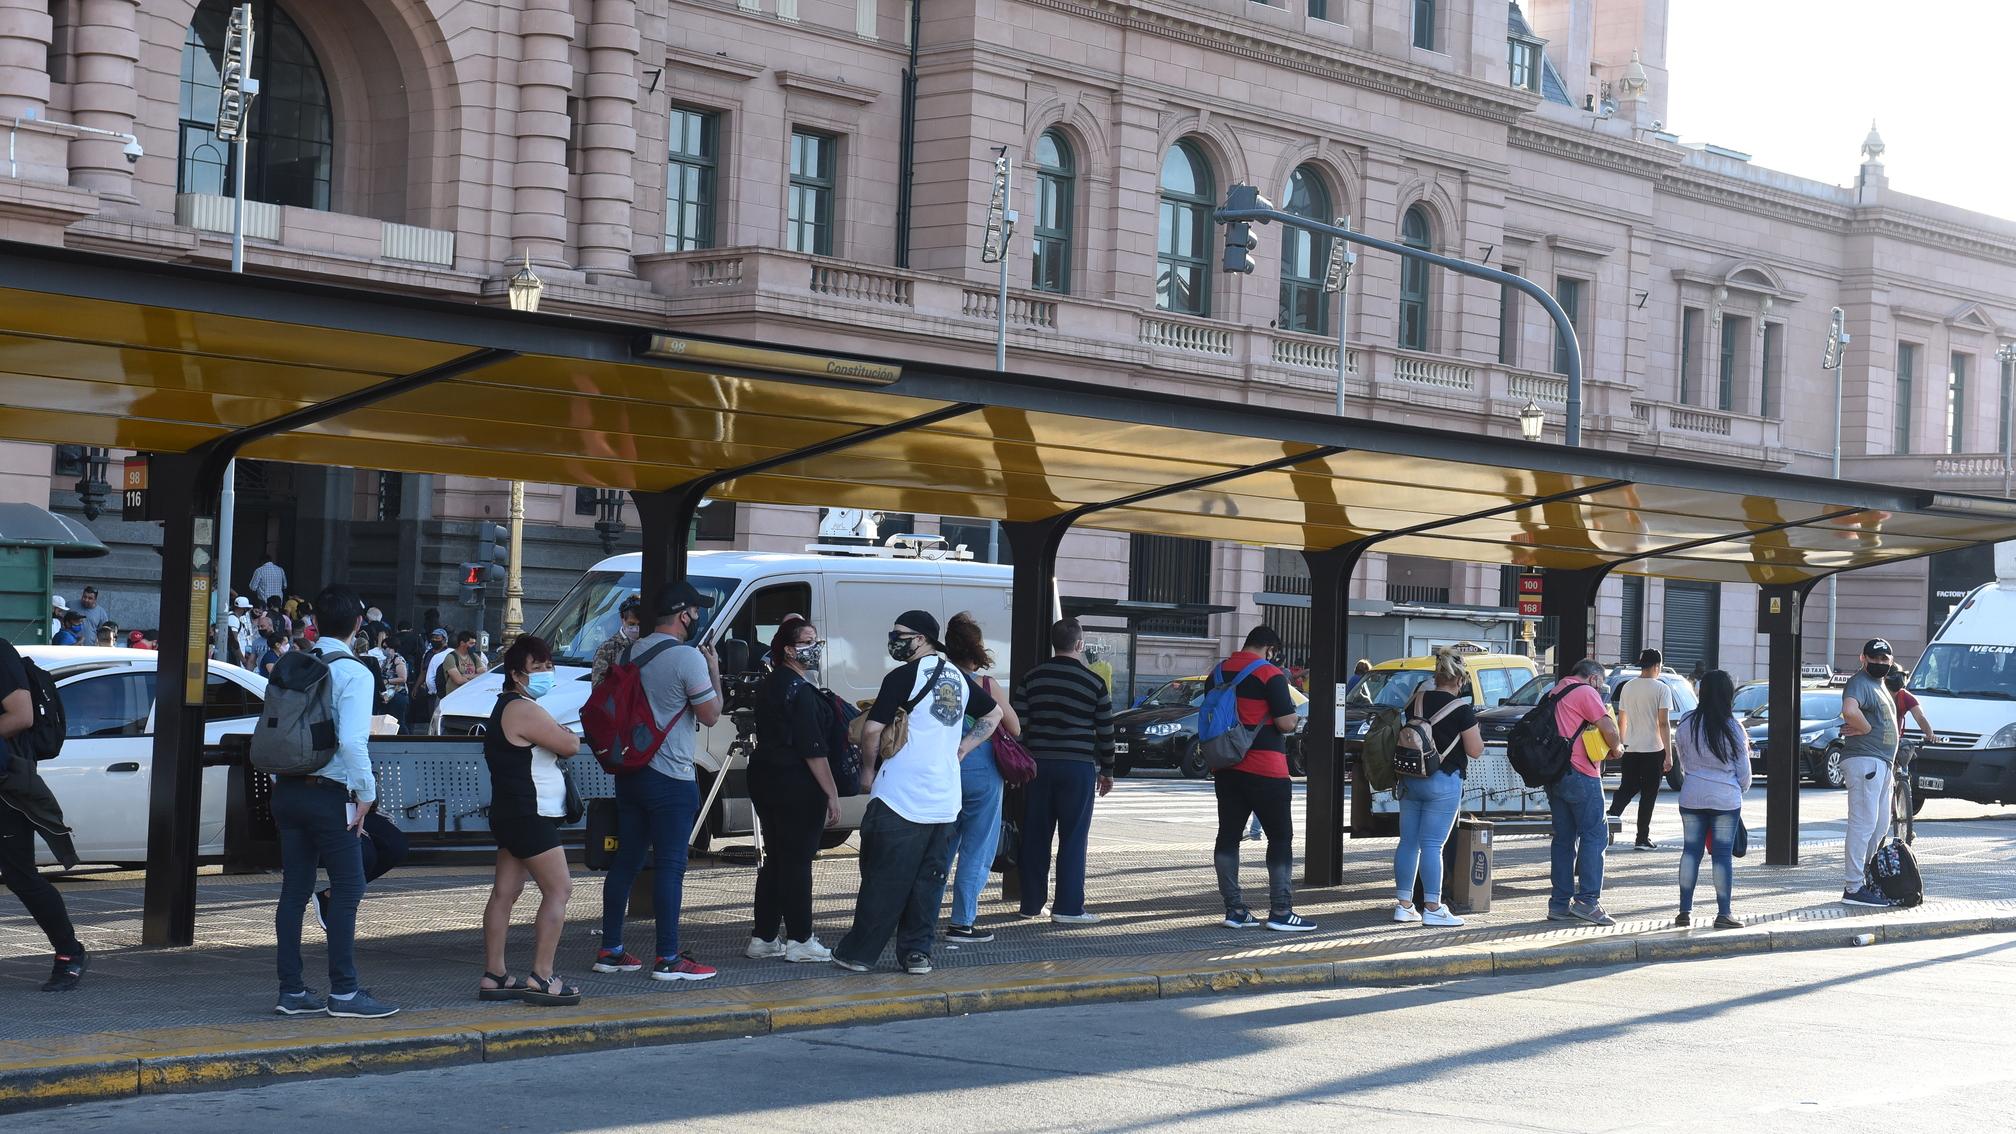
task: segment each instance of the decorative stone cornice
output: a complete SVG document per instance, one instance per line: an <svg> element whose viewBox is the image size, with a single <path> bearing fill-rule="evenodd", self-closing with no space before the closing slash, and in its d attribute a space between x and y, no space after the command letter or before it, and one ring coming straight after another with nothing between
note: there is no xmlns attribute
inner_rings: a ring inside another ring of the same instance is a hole
<svg viewBox="0 0 2016 1134"><path fill-rule="evenodd" d="M1599 243L1561 234L1555 234L1545 237L1545 243L1552 249L1561 252L1595 258L1603 258L1615 251L1615 245Z"/></svg>
<svg viewBox="0 0 2016 1134"><path fill-rule="evenodd" d="M1617 139L1597 133L1536 118L1528 118L1513 124L1507 140L1511 147L1544 154L1579 163L1604 166L1634 175L1653 178L1661 177L1685 160L1685 155L1667 147Z"/></svg>
<svg viewBox="0 0 2016 1134"><path fill-rule="evenodd" d="M1919 244L1936 246L2007 264L2016 264L2016 241L2007 236L1888 210L1881 205L1857 210L1849 227L1851 231L1873 232Z"/></svg>
<svg viewBox="0 0 2016 1134"><path fill-rule="evenodd" d="M865 106L879 96L880 92L874 89L850 84L837 80L828 80L789 71L780 71L775 74L778 84L785 88Z"/></svg>
<svg viewBox="0 0 2016 1134"><path fill-rule="evenodd" d="M745 81L761 75L765 69L764 65L730 58L724 53L708 54L668 45L665 49L665 58L667 66L717 73L736 80Z"/></svg>
<svg viewBox="0 0 2016 1134"><path fill-rule="evenodd" d="M1329 79L1412 102L1509 125L1539 104L1539 95L1428 68L1422 68L1339 44L1289 35L1263 36L1247 27L1229 26L1223 13L1207 13L1175 5L1164 6L1137 0L1028 0L1033 4L1128 31L1154 35L1214 52Z"/></svg>

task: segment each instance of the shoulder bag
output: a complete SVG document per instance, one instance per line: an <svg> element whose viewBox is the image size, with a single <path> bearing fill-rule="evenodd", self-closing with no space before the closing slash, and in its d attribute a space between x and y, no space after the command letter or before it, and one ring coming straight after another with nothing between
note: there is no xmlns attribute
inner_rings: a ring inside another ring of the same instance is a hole
<svg viewBox="0 0 2016 1134"><path fill-rule="evenodd" d="M1020 787L1032 782L1037 772L1033 755L1015 734L1002 727L998 727L991 738L993 758L998 771L1007 787ZM999 700L993 680L986 678L986 687L989 694Z"/></svg>

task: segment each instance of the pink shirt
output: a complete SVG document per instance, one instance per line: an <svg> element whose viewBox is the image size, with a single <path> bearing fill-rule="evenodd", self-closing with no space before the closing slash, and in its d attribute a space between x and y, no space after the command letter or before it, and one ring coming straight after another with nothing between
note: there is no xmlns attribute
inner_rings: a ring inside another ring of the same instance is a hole
<svg viewBox="0 0 2016 1134"><path fill-rule="evenodd" d="M1603 719L1608 714L1602 697L1594 687L1578 680L1573 682L1571 690L1557 702L1555 711L1557 727L1563 736L1574 737L1571 765L1578 773L1593 777L1600 777L1600 771L1588 757L1582 733L1587 725Z"/></svg>

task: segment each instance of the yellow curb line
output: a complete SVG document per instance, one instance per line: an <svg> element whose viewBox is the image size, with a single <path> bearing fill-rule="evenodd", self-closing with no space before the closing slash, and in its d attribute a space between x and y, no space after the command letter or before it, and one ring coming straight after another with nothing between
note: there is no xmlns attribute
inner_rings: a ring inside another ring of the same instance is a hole
<svg viewBox="0 0 2016 1134"><path fill-rule="evenodd" d="M590 1014L546 1024L481 1025L462 1022L317 1042L284 1041L154 1050L0 1064L0 1115L71 1103L293 1080L394 1072L455 1065L1026 1008L1141 1000L1297 987L1406 983L1773 951L1847 946L1861 932L1887 943L2016 930L2016 914L1916 919L1909 916L1852 919L1721 932L1670 931L1535 943L1460 946L1423 953L1364 957L1346 948L1279 961L1119 971L1108 975L1053 975L918 993L885 990L779 1000L765 1004Z"/></svg>

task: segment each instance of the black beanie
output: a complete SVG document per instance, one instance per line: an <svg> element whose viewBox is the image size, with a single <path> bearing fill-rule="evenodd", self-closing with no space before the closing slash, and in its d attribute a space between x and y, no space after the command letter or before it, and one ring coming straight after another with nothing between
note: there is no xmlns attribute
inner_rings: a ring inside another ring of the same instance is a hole
<svg viewBox="0 0 2016 1134"><path fill-rule="evenodd" d="M935 646L939 643L940 626L935 617L921 610L910 610L900 615L894 620L895 624L909 629L922 635Z"/></svg>

